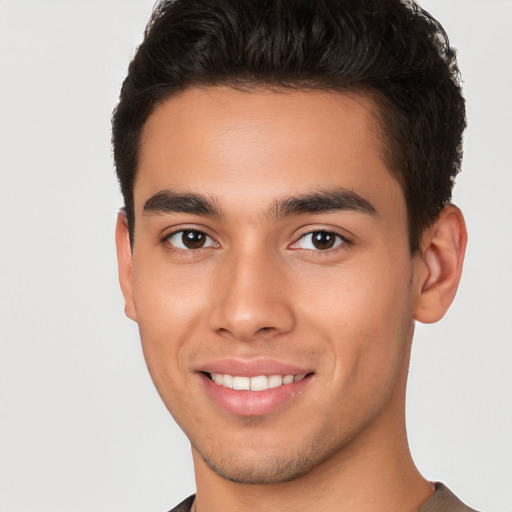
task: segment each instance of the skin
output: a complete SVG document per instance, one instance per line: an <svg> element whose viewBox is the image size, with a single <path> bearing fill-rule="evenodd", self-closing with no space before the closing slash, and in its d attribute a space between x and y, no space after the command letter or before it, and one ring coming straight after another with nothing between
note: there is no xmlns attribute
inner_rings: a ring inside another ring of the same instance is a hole
<svg viewBox="0 0 512 512"><path fill-rule="evenodd" d="M405 427L405 387L415 320L434 322L442 317L453 299L461 273L466 237L462 214L450 205L423 235L421 252L413 257L409 250L406 207L402 189L385 164L371 100L359 95L322 92L238 92L225 87L190 89L156 107L143 129L138 173L134 189L136 235L131 249L125 217L120 214L117 231L120 278L128 316L138 323L147 365L164 403L191 441L197 482L197 511L264 510L386 511L415 510L432 494L432 485L420 476L410 456ZM234 414L220 406L205 389L204 365L217 360L257 361L263 357L309 370L302 388L266 414ZM337 209L331 211L276 214L276 202L332 189L353 192L373 207L374 212ZM200 212L143 211L148 200L164 190L180 195L193 193L209 199L218 211L216 216ZM205 246L192 250L181 245L183 229L205 232ZM336 244L330 248L313 246L312 233L329 232Z"/></svg>

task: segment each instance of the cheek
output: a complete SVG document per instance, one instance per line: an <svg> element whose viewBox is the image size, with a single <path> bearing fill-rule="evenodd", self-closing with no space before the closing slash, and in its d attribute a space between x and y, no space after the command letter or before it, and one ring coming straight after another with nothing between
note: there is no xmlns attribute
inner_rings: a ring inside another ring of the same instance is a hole
<svg viewBox="0 0 512 512"><path fill-rule="evenodd" d="M357 268L348 266L326 272L322 269L302 286L308 291L305 300L300 301L301 314L316 332L323 332L323 338L329 340L329 348L333 353L331 371L339 378L349 381L359 374L367 380L379 375L396 372L403 362L412 334L413 327L410 282L410 261L405 260L396 264L382 264L378 266L373 262L361 264Z"/></svg>
<svg viewBox="0 0 512 512"><path fill-rule="evenodd" d="M206 296L205 291L207 285L204 271L199 270L193 265L171 265L156 259L152 261L144 261L144 264L138 265L138 261L134 257L133 276L134 296L138 322L140 326L155 333L161 331L164 335L171 327L174 332L178 334L190 327L196 317L204 306Z"/></svg>
<svg viewBox="0 0 512 512"><path fill-rule="evenodd" d="M177 271L171 271L170 266L156 262L152 264L138 267L134 259L133 279L134 299L143 351L149 369L155 383L159 387L158 381L172 380L187 370L185 366L183 353L187 340L193 337L193 333L203 319L206 302L205 284L192 270L192 266L185 266Z"/></svg>

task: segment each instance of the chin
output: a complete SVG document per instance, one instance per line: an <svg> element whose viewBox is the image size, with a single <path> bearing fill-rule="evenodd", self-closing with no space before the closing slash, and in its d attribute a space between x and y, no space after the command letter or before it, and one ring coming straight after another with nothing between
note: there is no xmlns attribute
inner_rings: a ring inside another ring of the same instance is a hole
<svg viewBox="0 0 512 512"><path fill-rule="evenodd" d="M203 456L203 459L210 469L222 478L235 483L251 485L260 485L277 484L290 481L301 477L308 473L315 465L312 459L296 457L294 459L286 458L279 458L275 456L271 459L265 459L261 460L256 463L236 461L229 462L225 460L215 463Z"/></svg>
<svg viewBox="0 0 512 512"><path fill-rule="evenodd" d="M301 444L301 448L291 447L286 451L269 450L265 453L256 447L252 450L243 449L221 454L213 450L206 451L195 448L197 453L212 471L222 478L235 483L251 485L260 485L277 484L297 479L304 476L320 465L332 455L336 450L330 450L323 440L319 438L308 443Z"/></svg>

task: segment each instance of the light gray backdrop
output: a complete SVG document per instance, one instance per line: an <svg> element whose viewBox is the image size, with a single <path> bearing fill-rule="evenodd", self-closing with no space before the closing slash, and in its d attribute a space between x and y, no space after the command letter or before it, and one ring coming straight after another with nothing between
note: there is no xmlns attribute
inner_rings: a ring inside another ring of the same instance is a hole
<svg viewBox="0 0 512 512"><path fill-rule="evenodd" d="M165 511L195 489L187 440L173 422L154 391L143 362L136 326L125 318L117 280L113 234L116 211L121 204L110 155L110 117L124 74L151 11L153 0L0 0L0 512L42 512ZM427 478L443 480L467 502L487 512L512 512L512 292L512 168L512 77L510 59L512 44L512 2L508 0L424 0L423 5L442 21L458 50L468 104L469 126L466 137L464 170L458 181L454 200L464 209L471 238L459 297L445 319L436 326L418 326L411 371L408 405L411 448L419 466Z"/></svg>

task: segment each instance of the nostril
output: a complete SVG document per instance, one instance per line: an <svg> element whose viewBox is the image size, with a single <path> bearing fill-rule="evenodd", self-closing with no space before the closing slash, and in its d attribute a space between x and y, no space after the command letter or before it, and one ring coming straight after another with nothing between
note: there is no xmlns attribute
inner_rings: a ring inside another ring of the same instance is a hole
<svg viewBox="0 0 512 512"><path fill-rule="evenodd" d="M242 341L250 341L258 338L267 339L277 334L289 332L294 327L295 319L290 309L282 304L266 301L256 304L244 304L243 301L235 303L234 299L228 303L223 303L213 308L210 315L209 324L215 333L227 339L232 339Z"/></svg>
<svg viewBox="0 0 512 512"><path fill-rule="evenodd" d="M261 336L265 338L272 335L272 334L276 332L276 328L267 326L266 326L258 329L255 334L257 336Z"/></svg>

